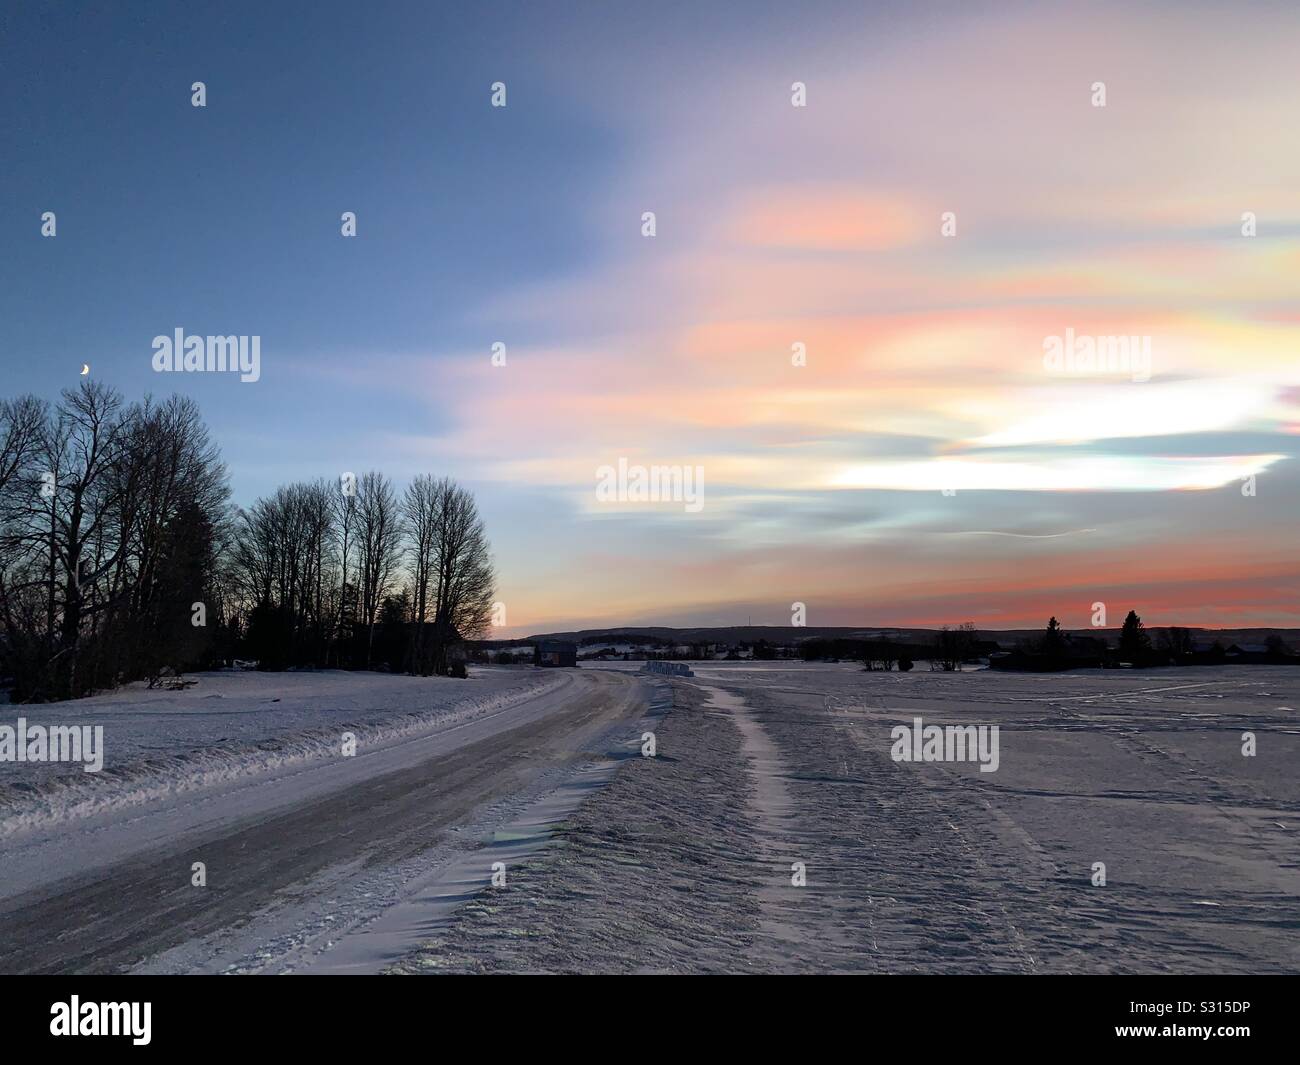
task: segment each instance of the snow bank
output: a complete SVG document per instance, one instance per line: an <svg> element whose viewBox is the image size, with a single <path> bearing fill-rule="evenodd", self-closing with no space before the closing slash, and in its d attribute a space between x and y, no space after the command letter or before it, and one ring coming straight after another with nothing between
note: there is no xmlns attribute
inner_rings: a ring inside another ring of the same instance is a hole
<svg viewBox="0 0 1300 1065"><path fill-rule="evenodd" d="M344 733L352 732L359 746L368 747L418 736L494 711L561 683L553 672L475 668L469 680L336 671L273 673L225 671L189 675L198 685L183 691L150 691L143 683L87 699L29 706L8 705L0 723L15 724L19 716L32 725L102 725L104 730L104 769L87 774L80 763L0 762L0 838L39 826L130 807L299 764L340 757Z"/></svg>

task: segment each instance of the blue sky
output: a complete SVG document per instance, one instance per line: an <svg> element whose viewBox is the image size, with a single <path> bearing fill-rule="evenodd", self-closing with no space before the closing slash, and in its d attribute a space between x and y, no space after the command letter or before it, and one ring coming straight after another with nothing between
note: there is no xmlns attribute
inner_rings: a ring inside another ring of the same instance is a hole
<svg viewBox="0 0 1300 1065"><path fill-rule="evenodd" d="M422 470L459 477L479 493L514 629L604 622L787 623L793 600L808 603L809 623L1036 623L1045 611L1082 625L1095 598L1146 606L1153 622L1300 624L1293 545L1296 488L1300 151L1285 137L1300 90L1294 63L1300 18L1283 4L1151 6L834 4L134 4L26 6L0 14L0 136L7 148L0 177L0 365L5 393L56 394L83 364L131 397L179 389L198 398L228 463L239 504L282 483L380 467L400 482ZM602 508L593 497L593 471L618 457L704 467L710 502L700 515L661 505ZM1150 381L1044 375L1042 339L1065 332L1151 336L1157 369ZM262 380L153 373L151 339L174 330L262 336ZM1258 239L1238 232L1245 209L1260 215ZM358 237L340 236L341 212L357 212ZM57 212L58 238L40 236L44 210ZM960 219L955 240L938 234L945 210ZM490 85L506 82L508 107L490 107ZM806 343L808 366L791 369L791 342ZM208 107L191 107L192 82L206 82ZM1111 91L1104 110L1089 103L1097 79ZM642 211L658 213L653 241L640 233ZM508 344L508 367L488 362L496 340ZM808 107L790 106L794 81L807 84Z"/></svg>

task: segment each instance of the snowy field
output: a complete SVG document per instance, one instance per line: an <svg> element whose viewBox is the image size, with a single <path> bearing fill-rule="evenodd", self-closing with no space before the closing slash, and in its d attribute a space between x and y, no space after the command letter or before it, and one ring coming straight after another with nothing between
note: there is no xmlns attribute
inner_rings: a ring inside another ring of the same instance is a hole
<svg viewBox="0 0 1300 1065"><path fill-rule="evenodd" d="M677 706L657 729L659 758L635 760L573 816L556 844L518 871L507 890L484 893L397 971L782 971L1196 973L1300 971L1300 670L1277 667L1198 668L1043 675L991 673L866 673L854 665L698 663L694 681L673 681ZM974 762L896 762L890 730L918 717L928 724L997 725L999 768L983 773ZM794 863L803 863L806 885L792 884ZM1254 734L1255 755L1243 755L1244 733Z"/></svg>
<svg viewBox="0 0 1300 1065"><path fill-rule="evenodd" d="M21 717L31 726L103 726L103 769L87 774L80 763L0 761L0 838L32 827L150 801L339 755L343 734L351 732L362 746L400 739L480 715L557 683L556 675L525 669L474 667L469 680L338 671L263 673L252 671L221 671L188 675L197 685L182 691L149 690L143 682L87 699L34 705L3 705L0 724L14 727Z"/></svg>
<svg viewBox="0 0 1300 1065"><path fill-rule="evenodd" d="M695 678L646 681L635 662L570 670L475 668L469 681L354 673L211 673L183 693L129 689L80 702L5 708L4 723L104 725L105 769L86 775L77 765L0 764L0 970L202 972L736 972L1297 973L1300 959L1300 669L1240 667L1039 675L864 672L854 664L694 663ZM997 726L997 770L984 773L976 761L896 761L895 728L928 725ZM213 889L197 891L188 879L196 854L205 862ZM643 730L654 730L656 757L638 756ZM510 864L505 886L488 883L496 860ZM346 732L358 738L356 757L339 757Z"/></svg>

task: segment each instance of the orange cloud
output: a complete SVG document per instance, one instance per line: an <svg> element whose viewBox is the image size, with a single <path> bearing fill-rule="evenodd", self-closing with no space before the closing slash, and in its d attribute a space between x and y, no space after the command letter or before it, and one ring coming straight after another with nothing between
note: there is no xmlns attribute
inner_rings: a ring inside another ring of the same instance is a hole
<svg viewBox="0 0 1300 1065"><path fill-rule="evenodd" d="M728 239L735 244L755 248L817 252L878 251L902 247L917 240L922 231L922 211L903 197L845 186L808 185L767 188L743 194L724 230ZM933 223L937 232L937 214Z"/></svg>

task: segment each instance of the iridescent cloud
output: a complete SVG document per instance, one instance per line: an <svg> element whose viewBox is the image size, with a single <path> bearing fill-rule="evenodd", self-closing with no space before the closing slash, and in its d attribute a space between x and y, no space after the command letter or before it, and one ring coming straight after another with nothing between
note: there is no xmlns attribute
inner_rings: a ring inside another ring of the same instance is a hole
<svg viewBox="0 0 1300 1065"><path fill-rule="evenodd" d="M1293 301L1300 264L1300 147L1288 137L1300 76L1274 31L1296 32L1298 15L1280 10L1258 15L1250 49L1223 49L1240 27L1225 15L1200 11L1173 36L1165 16L1115 10L1099 26L1062 13L1022 12L1002 26L953 19L894 53L852 36L735 58L682 56L681 83L704 86L690 108L647 109L627 77L619 78L602 117L631 141L628 166L591 211L605 237L593 268L496 295L474 314L549 343L512 346L508 370L475 363L456 382L458 424L435 442L487 482L544 493L555 511L533 534L554 552L546 582L512 571L520 630L560 621L709 619L741 622L757 606L779 620L791 599L823 606L823 621L1028 623L1110 594L1143 600L1153 622L1300 623L1296 565L1286 544L1295 517L1300 328ZM711 495L703 513L598 504L593 471L623 455L633 462L702 465ZM1044 351L1068 330L1071 336L1143 338L1150 351L1150 375L1045 366ZM789 71L807 71L809 107L789 107ZM642 238L637 221L647 208L657 212L658 236ZM1091 107L1089 85L1108 81L1108 107ZM956 212L956 236L940 233L946 211ZM1257 216L1258 236L1242 235L1246 211Z"/></svg>

